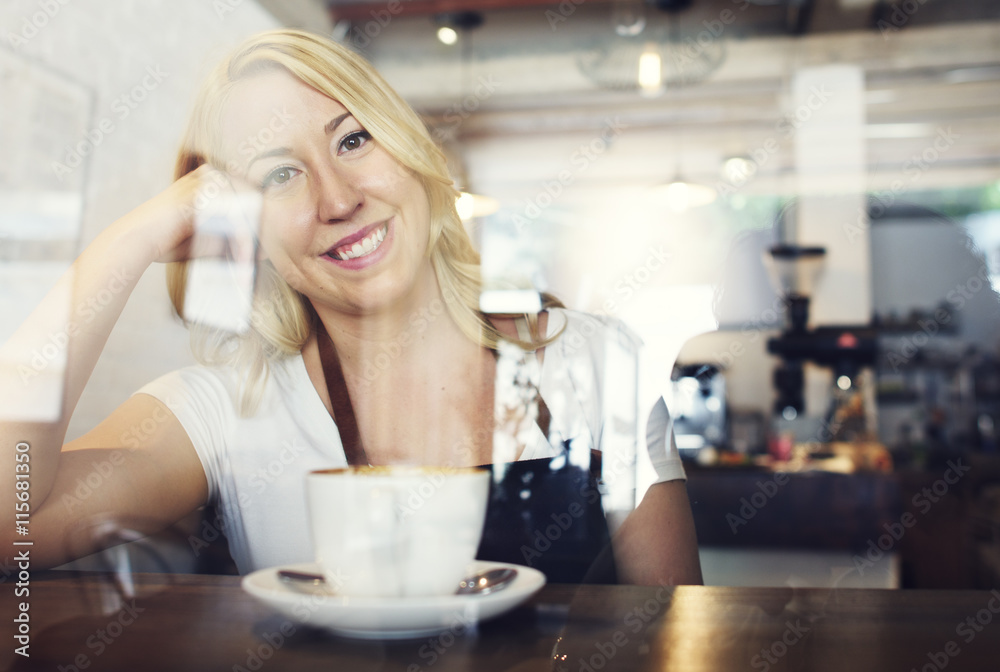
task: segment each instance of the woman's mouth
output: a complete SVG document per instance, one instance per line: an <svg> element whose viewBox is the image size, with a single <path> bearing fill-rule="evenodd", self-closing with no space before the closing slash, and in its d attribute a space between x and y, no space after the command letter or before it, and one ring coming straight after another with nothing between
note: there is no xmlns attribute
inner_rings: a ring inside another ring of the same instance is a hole
<svg viewBox="0 0 1000 672"><path fill-rule="evenodd" d="M388 227L388 222L379 227L366 237L351 244L344 245L336 248L326 254L335 260L346 260L355 259L369 255L379 248L386 236Z"/></svg>

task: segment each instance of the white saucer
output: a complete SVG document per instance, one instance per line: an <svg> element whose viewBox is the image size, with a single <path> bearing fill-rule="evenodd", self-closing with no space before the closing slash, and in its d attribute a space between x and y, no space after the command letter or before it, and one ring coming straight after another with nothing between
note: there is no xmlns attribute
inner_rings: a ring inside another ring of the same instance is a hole
<svg viewBox="0 0 1000 672"><path fill-rule="evenodd" d="M241 583L242 588L254 597L298 622L346 636L367 639L401 639L427 636L450 630L459 635L473 624L505 613L528 599L545 585L545 576L536 569L513 564L477 561L472 566L474 572L507 567L516 569L518 573L512 583L500 591L484 595L457 595L399 598L351 597L323 591L314 592L309 588L299 589L277 578L278 568L317 573L320 569L313 563L260 570L245 576Z"/></svg>

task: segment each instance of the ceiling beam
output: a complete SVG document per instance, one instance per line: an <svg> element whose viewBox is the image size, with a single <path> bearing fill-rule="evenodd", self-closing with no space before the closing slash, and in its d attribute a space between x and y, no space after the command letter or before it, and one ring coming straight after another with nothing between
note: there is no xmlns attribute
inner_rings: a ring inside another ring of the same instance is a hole
<svg viewBox="0 0 1000 672"><path fill-rule="evenodd" d="M454 12L472 11L481 12L549 6L557 7L560 3L552 0L329 0L328 7L334 21L343 20L355 21L371 19L387 11L391 16L403 16L430 15ZM589 4L608 3L614 0L588 0Z"/></svg>

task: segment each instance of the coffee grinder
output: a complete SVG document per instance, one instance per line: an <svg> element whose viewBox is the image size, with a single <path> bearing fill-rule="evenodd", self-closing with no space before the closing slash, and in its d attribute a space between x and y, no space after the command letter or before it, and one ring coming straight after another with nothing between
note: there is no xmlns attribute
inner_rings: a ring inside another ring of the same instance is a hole
<svg viewBox="0 0 1000 672"><path fill-rule="evenodd" d="M787 313L786 326L781 334L768 340L767 351L780 358L781 362L774 372L773 381L777 395L773 414L791 422L805 410L804 389L805 385L804 364L809 362L833 369L833 382L830 407L824 418L830 437L822 440L848 440L867 436L874 428L868 426L868 410L860 375L863 368L874 366L877 356L876 330L867 325L825 326L809 329L809 302L824 265L826 251L824 247L778 244L764 253L764 261L773 285L785 303Z"/></svg>

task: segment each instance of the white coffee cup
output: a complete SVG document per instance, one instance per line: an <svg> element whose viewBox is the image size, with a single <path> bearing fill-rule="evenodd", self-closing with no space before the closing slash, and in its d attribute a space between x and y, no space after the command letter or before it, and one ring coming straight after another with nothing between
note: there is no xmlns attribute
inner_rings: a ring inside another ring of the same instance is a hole
<svg viewBox="0 0 1000 672"><path fill-rule="evenodd" d="M452 594L469 571L481 538L487 504L490 472L482 469L394 466L363 467L359 466L310 472L306 483L310 523L316 560L330 585L341 595L373 597L408 597Z"/></svg>

